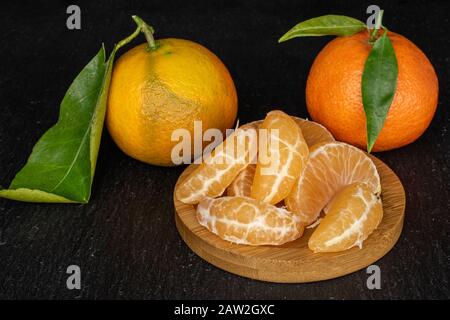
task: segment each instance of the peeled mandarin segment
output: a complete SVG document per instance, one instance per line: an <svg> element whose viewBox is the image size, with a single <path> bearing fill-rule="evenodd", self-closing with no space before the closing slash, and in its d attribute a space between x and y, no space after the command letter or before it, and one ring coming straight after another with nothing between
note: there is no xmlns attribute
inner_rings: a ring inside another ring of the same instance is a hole
<svg viewBox="0 0 450 320"><path fill-rule="evenodd" d="M291 117L297 124L300 128L302 132L304 139L309 147L311 147L319 143L334 142L335 140L331 132L327 130L324 126L316 122L301 118L292 116ZM252 127L258 129L263 122L262 120L258 120L253 122L242 125L240 128Z"/></svg>
<svg viewBox="0 0 450 320"><path fill-rule="evenodd" d="M202 200L197 207L197 218L199 223L213 233L225 240L239 244L256 245L280 245L298 238L303 234L304 229L304 225L300 223L298 218L286 210L251 198L243 197L223 197L215 199L211 198Z"/></svg>
<svg viewBox="0 0 450 320"><path fill-rule="evenodd" d="M239 196L250 197L251 192L251 188L253 181L255 173L256 168L256 164L250 164L243 170L242 170L227 189L227 196Z"/></svg>
<svg viewBox="0 0 450 320"><path fill-rule="evenodd" d="M331 206L334 200L334 197L332 197L330 201L326 204L324 208L322 209L325 214L327 214L328 213Z"/></svg>
<svg viewBox="0 0 450 320"><path fill-rule="evenodd" d="M308 146L311 147L319 143L330 142L334 142L335 140L331 133L323 126L316 122L307 120L302 118L292 117L299 126L301 128L302 134Z"/></svg>
<svg viewBox="0 0 450 320"><path fill-rule="evenodd" d="M315 122L300 118L295 117L291 117L299 126L302 130L302 134L308 146L311 147L318 143L335 141L330 132L323 126ZM250 164L239 174L227 189L227 196L243 196L250 197L251 191L251 187L255 173L256 165ZM263 121L255 121L241 126L240 128L252 127L258 129L260 125Z"/></svg>
<svg viewBox="0 0 450 320"><path fill-rule="evenodd" d="M257 120L259 121L255 121L244 124L240 126L239 125L239 129L249 129L254 128L252 129L258 130L259 127L262 122L262 120Z"/></svg>
<svg viewBox="0 0 450 320"><path fill-rule="evenodd" d="M267 150L260 150L265 143L260 143L258 155L258 161L251 191L251 197L272 204L276 204L285 198L290 192L295 182L301 174L307 162L309 151L308 147L302 135L301 129L291 117L280 111L273 111L268 113L264 121L259 128L259 139L266 139Z"/></svg>
<svg viewBox="0 0 450 320"><path fill-rule="evenodd" d="M364 240L377 228L383 217L383 211L380 197L373 193L372 188L364 183L354 183L341 190L335 197L326 216L321 221L319 225L310 238L308 244L309 248L315 252L336 252L346 250L355 246L361 247Z"/></svg>
<svg viewBox="0 0 450 320"><path fill-rule="evenodd" d="M256 154L257 138L256 130L252 128L246 129L238 129L234 132L223 142L215 148L211 154L206 157L201 164L186 177L176 191L176 196L178 200L188 204L195 204L207 197L216 197L220 196L240 172L247 167Z"/></svg>
<svg viewBox="0 0 450 320"><path fill-rule="evenodd" d="M337 192L345 186L355 182L366 182L374 194L380 194L381 190L380 179L376 167L372 161L364 152L357 148L347 144L339 142L330 143L318 144L311 149L309 160L302 175L298 180L288 197L284 200L288 209L298 216L308 225L314 222L318 217L321 211Z"/></svg>

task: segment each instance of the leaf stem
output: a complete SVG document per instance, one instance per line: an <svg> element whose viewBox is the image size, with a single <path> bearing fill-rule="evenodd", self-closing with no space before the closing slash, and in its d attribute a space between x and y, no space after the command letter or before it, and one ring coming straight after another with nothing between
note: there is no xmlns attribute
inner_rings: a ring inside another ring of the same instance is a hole
<svg viewBox="0 0 450 320"><path fill-rule="evenodd" d="M141 30L140 26L137 26L136 30L130 35L124 39L123 39L115 45L115 51L119 49L130 42L139 34Z"/></svg>
<svg viewBox="0 0 450 320"><path fill-rule="evenodd" d="M153 27L147 24L139 17L135 15L131 16L137 25L137 30L138 30L143 33L147 41L150 50L155 50L159 47L153 36L154 32L155 32Z"/></svg>
<svg viewBox="0 0 450 320"><path fill-rule="evenodd" d="M371 44L372 44L376 41L376 37L378 33L378 31L382 25L382 19L384 11L385 10L380 10L378 14L376 19L374 28L370 31L369 42Z"/></svg>

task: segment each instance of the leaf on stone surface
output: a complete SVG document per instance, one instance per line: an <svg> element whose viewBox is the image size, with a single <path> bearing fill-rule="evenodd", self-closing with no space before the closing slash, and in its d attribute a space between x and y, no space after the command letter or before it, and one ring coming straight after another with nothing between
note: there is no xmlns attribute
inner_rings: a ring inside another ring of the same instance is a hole
<svg viewBox="0 0 450 320"><path fill-rule="evenodd" d="M47 131L39 140L34 147L25 165L16 175L8 189L0 190L0 196L14 200L33 202L60 202L67 203L74 202L85 203L89 201L103 125L114 54L105 62L105 50L103 46L92 60L87 64L75 79L66 93L61 104L59 118L56 124Z"/></svg>

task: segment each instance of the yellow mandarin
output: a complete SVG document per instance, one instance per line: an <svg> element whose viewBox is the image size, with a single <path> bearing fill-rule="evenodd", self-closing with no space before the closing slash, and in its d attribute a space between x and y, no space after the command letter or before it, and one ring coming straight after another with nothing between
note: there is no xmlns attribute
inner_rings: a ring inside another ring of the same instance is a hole
<svg viewBox="0 0 450 320"><path fill-rule="evenodd" d="M113 139L123 152L134 158L151 164L167 166L174 165L171 158L171 150L179 141L171 141L173 130L186 129L194 137L194 121L202 121L202 129L217 128L223 132L234 124L237 111L237 96L233 81L227 69L217 56L199 44L186 40L169 38L157 40L158 46L156 50L149 50L147 42L130 50L121 56L114 65L108 101L106 124Z"/></svg>

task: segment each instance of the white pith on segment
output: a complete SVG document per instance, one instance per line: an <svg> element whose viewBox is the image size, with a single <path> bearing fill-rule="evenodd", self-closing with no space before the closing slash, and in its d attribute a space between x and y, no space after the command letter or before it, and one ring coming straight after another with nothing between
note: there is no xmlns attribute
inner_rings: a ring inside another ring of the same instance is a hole
<svg viewBox="0 0 450 320"><path fill-rule="evenodd" d="M285 209L276 207L248 197L224 197L215 199L209 198L200 202L197 208L197 218L199 223L213 233L225 240L240 244L255 245L279 245L297 239L302 235L304 227L299 221L297 217L293 215ZM249 220L244 222L238 220ZM251 217L246 216L251 213Z"/></svg>
<svg viewBox="0 0 450 320"><path fill-rule="evenodd" d="M335 141L335 140L329 131L323 126L315 122L295 117L290 117L295 121L302 131L303 138L309 148L318 143L331 142ZM239 174L227 189L227 196L242 196L249 197L251 192L251 187L255 173L256 165L255 166L256 160L239 173ZM258 129L263 120L259 120L251 123L244 124L239 128L246 128L251 127Z"/></svg>
<svg viewBox="0 0 450 320"><path fill-rule="evenodd" d="M306 163L305 157L297 150L300 148L301 143L305 143L299 139L296 142L293 146L278 138L271 136L271 139L278 141L280 148L280 150L271 149L270 152L280 152L282 145L289 150L288 154L288 158L286 159L285 163L281 163L281 161L278 161L277 166L277 173L273 176L275 176L275 180L272 185L270 193L262 200L266 202L270 203L277 193L278 193L281 183L287 180L294 180L298 178L293 176L288 173L294 159L294 155L297 156L296 160L301 159L300 162Z"/></svg>
<svg viewBox="0 0 450 320"><path fill-rule="evenodd" d="M376 167L370 158L362 151L350 145L340 142L333 142L320 145L310 153L308 162L303 173L285 201L290 211L298 215L308 225L314 222L319 216L321 211L338 191L345 186L355 182L366 182L374 193L378 195L381 191L380 179ZM313 195L311 190L316 191Z"/></svg>
<svg viewBox="0 0 450 320"><path fill-rule="evenodd" d="M250 196L251 186L255 172L256 166L255 164L251 163L243 170L239 174L232 183L227 189L227 196L241 196L248 197Z"/></svg>
<svg viewBox="0 0 450 320"><path fill-rule="evenodd" d="M324 242L324 246L329 247L337 245L345 239L349 238L357 234L355 242L347 248L358 246L361 250L363 242L370 234L364 234L363 230L364 224L367 220L369 215L376 204L380 202L380 199L376 195L372 194L369 202L364 198L363 194L363 190L359 187L356 194L352 196L358 198L363 202L365 207L364 211L360 214L356 216L353 223L346 229L342 233L335 236ZM352 214L351 212L340 212L341 215ZM347 208L341 211L348 211L349 209Z"/></svg>
<svg viewBox="0 0 450 320"><path fill-rule="evenodd" d="M251 148L255 148L257 144L257 134L255 128L249 128L245 129L238 129L234 132L208 156L204 160L183 182L181 186L177 189L176 196L180 201L190 204L195 204L207 197L216 197L222 195L225 190L242 170L246 168L251 161ZM229 149L225 146L229 143L233 143L234 146L237 146L239 139L246 136L249 138L242 153L234 152L237 149L233 148L232 154L229 154Z"/></svg>
<svg viewBox="0 0 450 320"><path fill-rule="evenodd" d="M383 212L381 198L373 193L373 192L366 183L357 182L343 188L335 197L326 216L321 221L319 225L308 240L308 247L314 252L339 252L357 246L361 249L363 243L378 226L382 220Z"/></svg>
<svg viewBox="0 0 450 320"><path fill-rule="evenodd" d="M269 159L271 163L266 165L260 149L258 157L259 157L251 193L252 197L271 204L275 204L282 200L288 195L304 168L308 159L309 149L302 135L300 127L292 118L280 111L272 111L268 115L260 128L266 129L268 134L267 141L269 142L266 154L271 155ZM274 172L266 172L270 170Z"/></svg>

